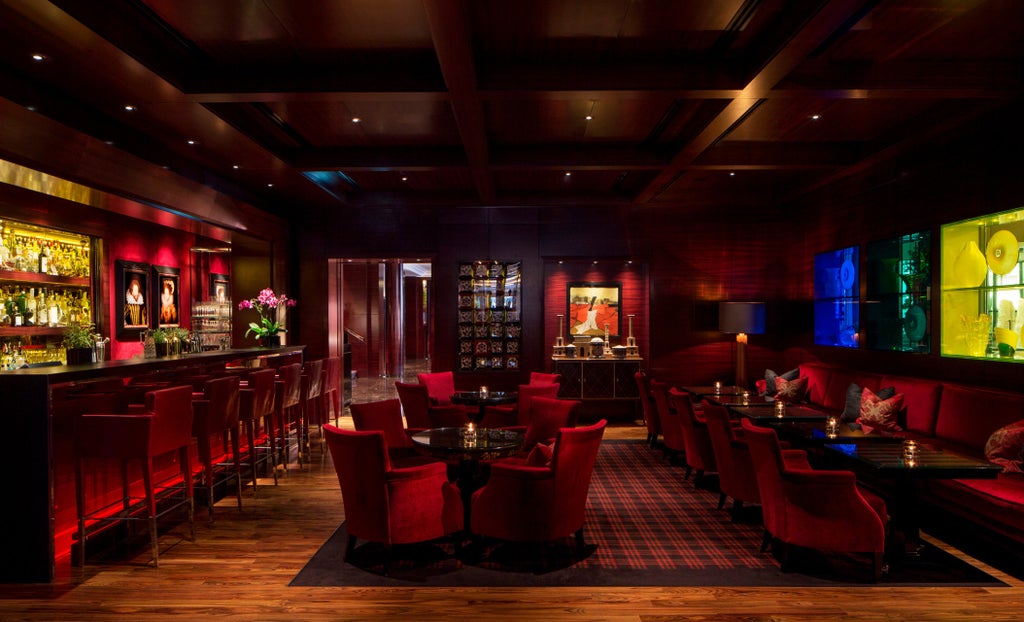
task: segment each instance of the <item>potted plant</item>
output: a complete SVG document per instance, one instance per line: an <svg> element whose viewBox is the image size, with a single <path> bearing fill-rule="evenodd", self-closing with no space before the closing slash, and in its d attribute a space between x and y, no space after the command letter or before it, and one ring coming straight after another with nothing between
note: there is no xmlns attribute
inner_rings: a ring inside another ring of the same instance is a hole
<svg viewBox="0 0 1024 622"><path fill-rule="evenodd" d="M167 345L168 339L168 329L160 328L152 330L152 335L157 357L164 357L168 355L168 349Z"/></svg>
<svg viewBox="0 0 1024 622"><path fill-rule="evenodd" d="M253 334L259 341L261 346L270 347L280 346L280 333L287 331L282 324L277 321L277 311L279 307L292 307L296 305L296 301L282 294L277 296L271 288L264 288L256 298L241 301L238 306L240 310L255 309L259 315L259 323L251 321L245 335Z"/></svg>
<svg viewBox="0 0 1024 622"><path fill-rule="evenodd" d="M93 324L76 322L70 324L64 329L62 342L66 353L66 364L71 365L85 363L91 363L93 359L93 350L96 340Z"/></svg>

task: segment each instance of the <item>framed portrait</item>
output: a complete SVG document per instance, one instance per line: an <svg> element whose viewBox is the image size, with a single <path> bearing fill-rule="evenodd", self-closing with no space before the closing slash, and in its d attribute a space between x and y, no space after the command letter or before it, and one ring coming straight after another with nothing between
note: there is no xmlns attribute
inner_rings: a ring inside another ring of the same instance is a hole
<svg viewBox="0 0 1024 622"><path fill-rule="evenodd" d="M230 281L229 276L225 274L211 273L209 283L209 299L218 302L227 302L231 300L230 285Z"/></svg>
<svg viewBox="0 0 1024 622"><path fill-rule="evenodd" d="M569 320L569 336L587 335L604 337L606 326L610 337L621 335L621 323L620 304L622 289L621 282L585 282L581 283L569 283L567 289L567 316Z"/></svg>
<svg viewBox="0 0 1024 622"><path fill-rule="evenodd" d="M150 295L150 264L116 260L116 292L114 298L116 302L116 335L119 340L137 339L139 333L150 328Z"/></svg>
<svg viewBox="0 0 1024 622"><path fill-rule="evenodd" d="M155 327L161 328L166 327L176 327L180 325L180 269L171 267L154 265L152 269L152 293L151 297Z"/></svg>

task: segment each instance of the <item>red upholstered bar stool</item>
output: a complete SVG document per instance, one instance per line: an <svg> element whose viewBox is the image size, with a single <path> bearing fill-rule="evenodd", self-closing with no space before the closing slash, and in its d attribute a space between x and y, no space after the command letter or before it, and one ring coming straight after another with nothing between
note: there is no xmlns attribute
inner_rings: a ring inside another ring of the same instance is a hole
<svg viewBox="0 0 1024 622"><path fill-rule="evenodd" d="M145 406L137 407L127 414L83 414L79 421L76 468L76 500L78 515L79 564L84 566L88 528L109 522L144 520L148 522L153 565L158 566L159 553L157 523L159 518L184 506L187 512L191 540L195 541L193 493L189 456L192 421L192 389L188 386L178 386L149 392L145 396ZM122 498L109 506L89 510L86 506L86 468L102 460L117 460L121 462ZM180 473L155 482L154 459L176 452ZM142 497L132 495L128 466L133 460L140 463L143 483ZM157 507L158 491L165 506L158 512Z"/></svg>
<svg viewBox="0 0 1024 622"><path fill-rule="evenodd" d="M310 463L310 428L314 425L318 426L322 442L322 427L323 423L322 414L323 360L313 360L305 363L302 368L300 405L300 419L301 425L299 463L301 467L304 456L306 461Z"/></svg>
<svg viewBox="0 0 1024 622"><path fill-rule="evenodd" d="M199 460L202 467L202 486L206 489L210 522L214 521L215 486L218 482L215 478L215 467L221 465L214 461L222 455L216 453L216 444L211 441L213 437L230 440L231 470L223 475L222 481L235 480L238 508L242 508L239 427L239 377L222 377L205 381L203 393L193 395L193 411L192 434L197 443Z"/></svg>
<svg viewBox="0 0 1024 622"><path fill-rule="evenodd" d="M342 362L340 357L330 357L323 359L324 381L322 390L325 406L324 419L329 420L332 414L334 423L336 426L342 414L341 399L341 385Z"/></svg>
<svg viewBox="0 0 1024 622"><path fill-rule="evenodd" d="M297 445L301 440L301 385L302 365L297 362L279 367L275 383L274 422L274 432L281 456L280 464L287 476L287 467L289 460L289 430L293 428L296 430Z"/></svg>
<svg viewBox="0 0 1024 622"><path fill-rule="evenodd" d="M249 373L239 392L239 420L245 432L247 443L244 466L250 467L254 498L257 490L257 470L260 464L269 463L275 485L277 485L276 458L277 454L274 430L273 426L276 370L270 368Z"/></svg>

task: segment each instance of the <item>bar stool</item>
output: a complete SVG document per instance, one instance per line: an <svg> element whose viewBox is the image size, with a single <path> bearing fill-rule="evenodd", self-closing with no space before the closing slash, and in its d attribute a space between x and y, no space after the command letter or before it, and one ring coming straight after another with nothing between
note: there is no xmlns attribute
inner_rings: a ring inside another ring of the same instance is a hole
<svg viewBox="0 0 1024 622"><path fill-rule="evenodd" d="M277 485L276 458L276 445L273 424L276 373L274 369L264 369L248 374L244 387L240 388L239 399L239 419L245 431L248 451L244 465L250 467L254 496L257 490L257 468L259 464L270 463L275 485ZM259 434L261 423L263 432Z"/></svg>
<svg viewBox="0 0 1024 622"><path fill-rule="evenodd" d="M286 476L289 459L289 443L288 438L290 426L295 425L297 440L297 445L301 443L301 385L302 365L298 363L281 366L277 371L277 376L275 382L275 395L274 410L275 428L274 432L281 444L279 450L282 454L281 462Z"/></svg>
<svg viewBox="0 0 1024 622"><path fill-rule="evenodd" d="M233 472L225 475L221 481L225 482L235 479L237 503L240 511L242 507L239 426L239 378L227 376L208 380L203 383L204 388L202 393L193 394L192 405L193 409L192 436L196 439L199 459L202 466L202 486L207 489L210 522L214 523L214 489L217 482L214 477L215 465L214 447L210 440L214 436L226 436L231 445L230 451L232 460Z"/></svg>
<svg viewBox="0 0 1024 622"><path fill-rule="evenodd" d="M335 426L342 415L341 404L341 378L342 366L340 357L329 357L323 359L324 379L323 391L325 420L329 420L332 413Z"/></svg>
<svg viewBox="0 0 1024 622"><path fill-rule="evenodd" d="M301 449L299 457L299 462L301 467L303 455L310 463L310 427L315 424L320 428L321 444L322 442L322 412L323 360L315 360L307 362L303 365L300 403L302 429L301 440Z"/></svg>
<svg viewBox="0 0 1024 622"><path fill-rule="evenodd" d="M149 392L145 396L145 406L132 408L128 414L84 414L80 417L77 441L76 480L76 502L78 515L79 565L84 566L85 561L88 523L147 520L154 568L159 564L157 520L166 514L182 507L186 508L190 529L191 540L195 542L193 489L189 461L192 421L191 386L178 386ZM86 507L85 473L88 460L118 459L121 464L122 498L107 506L90 511ZM177 451L181 482L174 476L154 483L154 458ZM143 497L132 497L128 473L128 463L135 460L141 463L143 483ZM157 491L163 493L160 498L165 508L157 512Z"/></svg>

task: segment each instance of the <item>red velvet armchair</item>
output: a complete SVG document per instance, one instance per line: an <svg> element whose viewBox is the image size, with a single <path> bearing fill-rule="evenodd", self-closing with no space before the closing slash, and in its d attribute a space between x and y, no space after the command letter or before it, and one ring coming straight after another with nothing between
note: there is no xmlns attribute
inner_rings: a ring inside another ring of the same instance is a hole
<svg viewBox="0 0 1024 622"><path fill-rule="evenodd" d="M447 405L452 404L451 397L455 392L454 379L453 373L449 371L447 372L421 373L417 374L417 379L419 383L427 387L430 400L432 405Z"/></svg>
<svg viewBox="0 0 1024 622"><path fill-rule="evenodd" d="M560 385L547 383L549 384L542 384L519 385L516 404L487 407L481 427L504 427L521 426L525 428L529 424L532 405L534 397L557 398Z"/></svg>
<svg viewBox="0 0 1024 622"><path fill-rule="evenodd" d="M498 461L492 464L488 483L473 494L471 520L473 534L518 542L545 542L575 535L576 545L581 551L584 545L583 530L586 503L591 475L606 424L604 419L593 425L574 429L564 428L559 430L550 463L543 466L534 466L517 461Z"/></svg>
<svg viewBox="0 0 1024 622"><path fill-rule="evenodd" d="M867 553L873 557L873 575L877 579L881 572L885 541L885 504L881 499L858 488L854 474L849 471L827 470L813 470L807 462L806 455L802 450L782 450L774 430L754 425L743 419L744 437L747 441L756 471L766 531L762 551L766 549L772 536L781 543L782 571L788 570L790 546L832 551Z"/></svg>
<svg viewBox="0 0 1024 622"><path fill-rule="evenodd" d="M686 451L684 431L680 415L669 406L668 384L655 380L650 380L649 384L655 412L655 416L659 422L663 439L663 450L672 461L677 464L681 461Z"/></svg>
<svg viewBox="0 0 1024 622"><path fill-rule="evenodd" d="M557 373L546 373L534 371L530 373L529 380L529 385L542 385L551 384L560 385L561 375Z"/></svg>
<svg viewBox="0 0 1024 622"><path fill-rule="evenodd" d="M547 443L554 440L559 431L564 428L575 428L582 402L575 400L562 400L544 397L536 397L532 400L529 423L526 428L523 446L523 451L529 452L537 443Z"/></svg>
<svg viewBox="0 0 1024 622"><path fill-rule="evenodd" d="M647 441L652 448L656 447L658 436L662 434L662 429L651 394L649 380L644 372L638 371L634 375L638 388L642 411L646 427L648 432Z"/></svg>
<svg viewBox="0 0 1024 622"><path fill-rule="evenodd" d="M441 427L462 427L468 420L465 409L458 405L435 406L431 405L428 389L426 385L413 383L404 383L396 381L395 385L406 421L406 426L410 429L417 430Z"/></svg>
<svg viewBox="0 0 1024 622"><path fill-rule="evenodd" d="M696 481L700 480L706 472L714 472L718 469L709 433L705 422L697 418L692 399L688 393L678 391L674 388L669 391L669 400L671 405L675 410L683 426L685 446L685 456L687 468L685 478L689 478L691 471L696 471Z"/></svg>
<svg viewBox="0 0 1024 622"><path fill-rule="evenodd" d="M401 404L397 398L387 400L362 403L351 403L350 408L355 431L372 431L377 430L384 433L385 439L392 462L405 462L418 456L416 451L403 423Z"/></svg>
<svg viewBox="0 0 1024 622"><path fill-rule="evenodd" d="M731 422L728 411L725 407L704 401L703 411L718 469L720 494L718 509L722 509L727 497L731 497L734 501L732 515L735 520L744 503L761 504L757 476L748 446Z"/></svg>
<svg viewBox="0 0 1024 622"><path fill-rule="evenodd" d="M349 559L359 538L386 545L389 553L385 568L390 569L391 546L399 544L428 541L446 536L444 524L458 522L458 517L445 517L446 506L443 489L447 483L445 463L433 462L407 467L395 468L389 459L384 431L346 431L326 423L323 429L342 493L348 537L344 560ZM458 512L462 508L448 508Z"/></svg>

